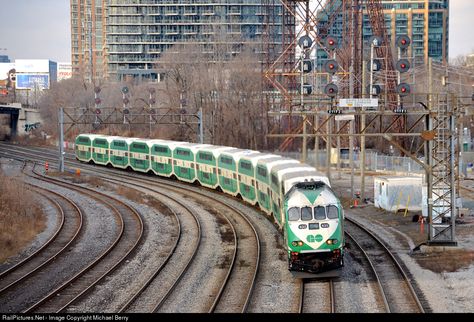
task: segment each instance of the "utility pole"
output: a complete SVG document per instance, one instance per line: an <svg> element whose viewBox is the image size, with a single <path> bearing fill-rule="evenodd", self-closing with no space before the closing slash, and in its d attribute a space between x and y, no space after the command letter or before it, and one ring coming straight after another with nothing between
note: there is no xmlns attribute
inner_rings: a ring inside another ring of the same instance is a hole
<svg viewBox="0 0 474 322"><path fill-rule="evenodd" d="M58 112L59 128L59 170L60 172L64 172L64 141L63 128L64 120L63 113L63 109L61 106Z"/></svg>

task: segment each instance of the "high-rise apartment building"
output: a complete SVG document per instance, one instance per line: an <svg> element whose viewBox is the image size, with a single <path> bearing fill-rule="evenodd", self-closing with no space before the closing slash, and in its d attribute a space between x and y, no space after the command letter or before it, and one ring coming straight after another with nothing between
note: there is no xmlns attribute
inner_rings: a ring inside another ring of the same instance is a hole
<svg viewBox="0 0 474 322"><path fill-rule="evenodd" d="M70 0L71 24L71 59L73 75L81 75L90 81L102 78L106 70L104 49L105 47L105 32L106 20L105 11L107 0Z"/></svg>
<svg viewBox="0 0 474 322"><path fill-rule="evenodd" d="M445 63L448 61L449 19L449 0L382 0L384 14L387 33L391 42L392 47L395 47L396 37L400 35L408 35L412 41L408 54L412 57L419 63L427 63L429 57L441 62ZM369 41L372 35L372 30L369 18L366 11L365 0L362 0L363 19L362 24L362 33L364 46L367 50ZM333 35L340 38L342 33L342 17L338 17L329 32ZM324 60L327 56L321 49L318 53L318 59Z"/></svg>
<svg viewBox="0 0 474 322"><path fill-rule="evenodd" d="M126 75L138 76L142 78L155 79L158 75L153 69L155 63L162 54L176 44L199 43L204 46L204 51L212 52L217 44L227 43L229 50L234 53L240 51L240 43L253 42L261 45L261 38L268 21L265 17L269 6L272 6L272 14L276 17L281 17L282 6L279 0L110 0L71 0L72 62L74 74L82 72L87 76L93 71L94 78L122 79ZM281 51L281 18L272 20L272 33L270 39Z"/></svg>

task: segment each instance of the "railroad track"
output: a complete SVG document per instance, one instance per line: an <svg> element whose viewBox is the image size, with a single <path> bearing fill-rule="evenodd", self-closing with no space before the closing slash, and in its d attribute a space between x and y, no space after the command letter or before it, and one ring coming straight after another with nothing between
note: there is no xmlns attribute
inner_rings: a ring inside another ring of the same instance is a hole
<svg viewBox="0 0 474 322"><path fill-rule="evenodd" d="M172 191L182 194L184 190L188 196L192 196L203 199L203 203L210 204L217 204L226 210L220 213L228 213L233 215L225 215L225 220L231 227L235 241L234 252L230 261L225 279L223 280L212 304L206 312L245 312L249 304L251 295L254 288L260 260L260 241L258 235L254 226L241 211L228 205L206 193L198 192L168 180L164 183L160 183L158 178L148 179L132 178L128 175L120 174L113 170L114 178L106 176L102 179L115 183L124 182L119 177L128 180L131 187L138 188L142 188L150 192L159 193L163 194L163 191ZM170 289L166 296L156 306L152 312L158 312L173 289ZM95 173L107 173L111 171L94 168ZM244 284L247 292L235 292L235 289L241 289ZM178 199L173 199L174 202L181 203ZM153 187L162 188L161 192ZM174 283L173 288L174 289L178 283ZM219 216L219 213L215 213L215 216Z"/></svg>
<svg viewBox="0 0 474 322"><path fill-rule="evenodd" d="M425 311L404 270L393 254L390 251L375 235L353 220L346 218L345 227L346 234L350 237L363 252L367 259L379 285L379 294L382 298L387 312L396 313L424 313Z"/></svg>
<svg viewBox="0 0 474 322"><path fill-rule="evenodd" d="M143 224L139 215L135 210L119 201L97 192L82 187L78 188L62 183L58 180L43 177L33 169L32 177L59 186L66 187L105 204L114 211L120 226L118 234L112 244L93 261L79 268L75 267L68 273L75 275L63 277L54 277L55 282L51 284L49 293L45 295L44 291L34 292L25 292L25 285L35 285L35 280L47 278L51 278L51 271L54 271L54 267L66 263L68 255L64 252L54 257L54 262L49 262L22 279L23 283L17 283L1 293L3 312L59 312L65 303L80 296L86 292L108 273L117 267L132 251L138 243L143 232ZM75 240L73 244L69 245L67 253L79 242ZM61 291L61 297L57 296Z"/></svg>
<svg viewBox="0 0 474 322"><path fill-rule="evenodd" d="M336 306L334 286L334 279L322 280L302 279L300 284L299 313L336 313Z"/></svg>
<svg viewBox="0 0 474 322"><path fill-rule="evenodd" d="M54 191L30 185L40 195L51 202L58 211L60 215L57 228L46 242L38 249L30 255L19 262L0 273L0 296L10 288L19 283L44 266L66 251L77 238L82 228L83 220L83 213L76 203L69 199Z"/></svg>
<svg viewBox="0 0 474 322"><path fill-rule="evenodd" d="M205 193L183 188L183 185L179 185L174 183L170 184L169 180L160 180L167 183L159 183L155 176L153 180L147 179L133 179L132 187L141 187L151 191L159 193L155 190L149 188L152 181L154 186L169 190L173 185L173 190L180 193L185 189L187 194L193 194L196 198L207 199L207 204L211 199L213 204L218 204L233 216L225 215L224 220L232 227L235 246L233 255L228 266L227 273L211 306L209 307L208 312L245 312L248 306L254 288L260 260L260 243L257 232L251 223L243 213L239 210L211 197ZM122 312L128 310L141 298L141 294L145 292L147 287L163 268L162 265L133 297L119 310ZM118 180L117 175L131 182L130 176L119 174L115 171L93 167L92 170L95 173L101 173L105 180L112 181L118 183L123 183L123 180ZM153 311L158 311L176 286L189 265L188 263L173 285L161 300L155 307ZM49 162L55 162L47 152L43 154ZM74 162L74 166L80 166L82 169L91 167L81 163L77 164ZM235 289L242 289L242 285L246 285L246 292L235 292ZM16 146L14 153L24 154L29 152L17 151ZM115 179L110 178L111 172ZM166 263L172 255L169 254ZM191 255L190 261L195 256Z"/></svg>

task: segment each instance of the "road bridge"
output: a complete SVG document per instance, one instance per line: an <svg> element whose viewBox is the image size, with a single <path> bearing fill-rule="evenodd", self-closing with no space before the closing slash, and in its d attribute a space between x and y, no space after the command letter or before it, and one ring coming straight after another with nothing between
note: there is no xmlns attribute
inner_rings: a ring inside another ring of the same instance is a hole
<svg viewBox="0 0 474 322"><path fill-rule="evenodd" d="M21 104L17 103L12 103L14 104L0 104L0 114L9 114L10 116L10 122L11 136L16 136L17 134L19 115L20 117Z"/></svg>

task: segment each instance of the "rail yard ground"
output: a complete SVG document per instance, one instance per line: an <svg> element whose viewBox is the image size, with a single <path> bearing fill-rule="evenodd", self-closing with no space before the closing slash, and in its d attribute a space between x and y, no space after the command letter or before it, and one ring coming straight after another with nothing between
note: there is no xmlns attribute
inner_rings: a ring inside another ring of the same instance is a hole
<svg viewBox="0 0 474 322"><path fill-rule="evenodd" d="M345 209L346 216L355 219L371 229L392 248L409 269L413 278L429 303L433 312L474 312L474 216L471 215L474 211L470 211L456 226L456 232L458 247L451 248L440 252L432 248L427 249L422 247L420 251L412 251L415 247L426 240L428 227L412 221L412 216L417 213L408 213L405 217L403 213L391 213L374 208L370 203L351 208L349 195L350 187L349 175L333 173L332 182L334 190L346 200ZM14 177L21 172L21 162L11 162L7 159L0 158L0 167L7 177ZM126 198L141 203L140 197L136 195L135 191L117 187L116 193L122 195ZM70 180L79 181L93 186L102 185L101 180L89 179L85 176L77 177L66 174ZM373 196L373 179L369 175L366 180L366 193L370 200ZM468 206L474 203L474 196L465 195L463 202ZM23 252L34 243L38 243L39 236L30 240L30 245L23 248L19 253ZM47 220L42 229L47 229L50 224ZM360 178L356 175L355 183L358 187ZM43 205L42 207L46 212L48 208ZM4 199L3 193L0 199Z"/></svg>
<svg viewBox="0 0 474 322"><path fill-rule="evenodd" d="M428 226L412 221L413 216L422 212L408 212L406 217L403 212L395 213L376 208L370 203L350 208L348 197L345 209L346 216L358 220L377 234L382 239L395 250L399 257L404 261L429 303L434 312L474 312L474 207L470 206L474 203L474 195L464 194L463 199L463 204L468 207L469 211L463 218L456 223L456 234L458 246L442 248L421 246L419 251L412 250L427 240ZM336 172L333 176L332 184L337 193L348 196L350 189L350 181L347 173L340 176ZM369 175L366 178L366 196L373 201L373 176ZM356 174L355 179L356 187L360 187L360 179Z"/></svg>

